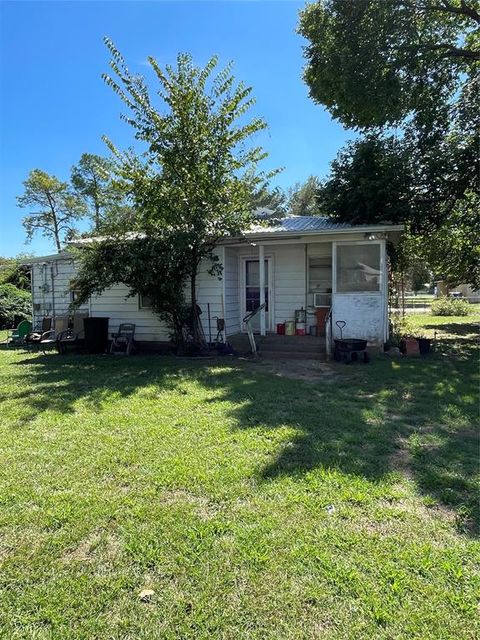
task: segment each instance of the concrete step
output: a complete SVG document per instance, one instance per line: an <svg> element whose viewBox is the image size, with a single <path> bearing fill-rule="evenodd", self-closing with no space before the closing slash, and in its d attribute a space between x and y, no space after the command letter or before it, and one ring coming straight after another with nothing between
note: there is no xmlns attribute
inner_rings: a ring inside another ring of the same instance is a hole
<svg viewBox="0 0 480 640"><path fill-rule="evenodd" d="M267 351L261 350L259 353L260 357L265 359L278 360L283 360L298 359L305 360L326 361L326 352L308 353L289 351Z"/></svg>
<svg viewBox="0 0 480 640"><path fill-rule="evenodd" d="M283 344L273 344L257 343L259 350L264 351L270 351L274 352L279 351L290 352L294 352L306 354L311 353L320 353L325 352L326 348L325 344L305 345Z"/></svg>

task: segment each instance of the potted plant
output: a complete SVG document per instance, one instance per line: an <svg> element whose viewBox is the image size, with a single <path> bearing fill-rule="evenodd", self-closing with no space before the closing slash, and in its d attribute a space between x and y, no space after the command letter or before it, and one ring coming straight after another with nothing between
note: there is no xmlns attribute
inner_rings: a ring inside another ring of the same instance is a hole
<svg viewBox="0 0 480 640"><path fill-rule="evenodd" d="M406 355L410 355L419 354L419 344L415 335L416 330L408 317L404 317L399 321L398 332L401 338L400 341L400 351Z"/></svg>
<svg viewBox="0 0 480 640"><path fill-rule="evenodd" d="M418 344L420 355L426 355L430 353L431 343L431 339L429 338L424 334L421 334L416 336L416 337Z"/></svg>

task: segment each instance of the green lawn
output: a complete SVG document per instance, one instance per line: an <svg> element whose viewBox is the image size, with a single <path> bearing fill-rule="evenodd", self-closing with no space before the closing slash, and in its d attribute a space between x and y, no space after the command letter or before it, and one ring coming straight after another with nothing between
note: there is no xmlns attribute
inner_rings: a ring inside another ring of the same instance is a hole
<svg viewBox="0 0 480 640"><path fill-rule="evenodd" d="M377 357L370 365L332 365L333 373L312 384L264 373L259 366L232 360L192 361L154 356L125 359L27 354L20 350L0 351L0 638L84 640L221 639L458 639L479 637L478 471L478 379L472 325L424 316L415 321L437 326L442 335L436 353L427 359ZM147 603L138 598L142 588L156 592Z"/></svg>

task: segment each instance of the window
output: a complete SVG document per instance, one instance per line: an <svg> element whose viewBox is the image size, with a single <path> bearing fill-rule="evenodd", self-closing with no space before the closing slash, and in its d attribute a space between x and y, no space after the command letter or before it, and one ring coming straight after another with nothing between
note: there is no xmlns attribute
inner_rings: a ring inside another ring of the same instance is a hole
<svg viewBox="0 0 480 640"><path fill-rule="evenodd" d="M336 286L336 292L341 293L364 292L380 292L381 278L380 251L380 243L369 244L343 245L337 245Z"/></svg>
<svg viewBox="0 0 480 640"><path fill-rule="evenodd" d="M260 289L259 260L247 260L245 263L245 309L247 313L256 310L260 305ZM268 312L268 260L265 260L265 300L266 304L265 311Z"/></svg>
<svg viewBox="0 0 480 640"><path fill-rule="evenodd" d="M69 285L69 289L70 303L73 303L77 301L79 292L74 288L75 284L74 281L70 281Z"/></svg>
<svg viewBox="0 0 480 640"><path fill-rule="evenodd" d="M139 295L139 308L142 309L151 309L152 307L152 300L150 296L144 295Z"/></svg>

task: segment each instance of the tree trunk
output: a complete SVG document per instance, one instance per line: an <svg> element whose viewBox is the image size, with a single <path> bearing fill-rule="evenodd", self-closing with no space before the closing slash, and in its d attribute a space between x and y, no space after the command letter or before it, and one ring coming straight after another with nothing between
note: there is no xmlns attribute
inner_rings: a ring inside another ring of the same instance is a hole
<svg viewBox="0 0 480 640"><path fill-rule="evenodd" d="M55 207L55 203L49 192L47 192L47 196L52 215L53 228L53 232L57 250L59 253L61 250L61 245L60 241L58 221L56 212Z"/></svg>
<svg viewBox="0 0 480 640"><path fill-rule="evenodd" d="M198 266L195 266L191 274L190 287L191 285L191 312L192 334L193 340L195 344L200 344L200 335L198 323L198 319L196 299L196 279Z"/></svg>

